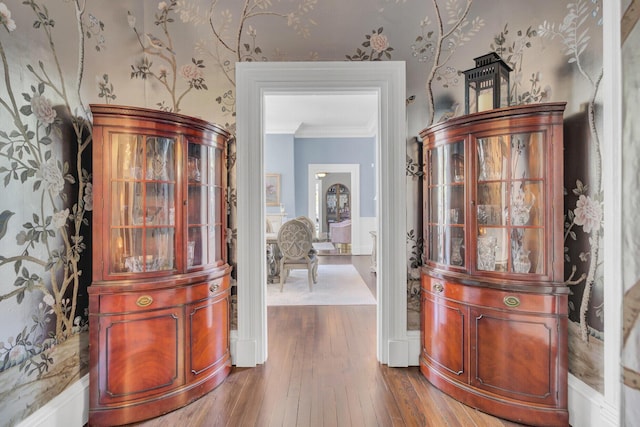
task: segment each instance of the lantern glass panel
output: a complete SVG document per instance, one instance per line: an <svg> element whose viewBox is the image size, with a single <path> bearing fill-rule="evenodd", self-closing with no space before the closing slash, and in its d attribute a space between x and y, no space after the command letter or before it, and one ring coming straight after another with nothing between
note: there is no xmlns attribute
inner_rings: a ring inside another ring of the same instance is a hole
<svg viewBox="0 0 640 427"><path fill-rule="evenodd" d="M489 87L481 90L477 92L477 98L478 112L487 111L493 109L493 88Z"/></svg>
<svg viewBox="0 0 640 427"><path fill-rule="evenodd" d="M509 83L508 76L500 76L500 103L499 108L510 106L509 97Z"/></svg>
<svg viewBox="0 0 640 427"><path fill-rule="evenodd" d="M468 81L468 96L467 103L468 101L467 110L468 114L474 113L478 111L477 106L477 97L476 86L477 86L475 81Z"/></svg>

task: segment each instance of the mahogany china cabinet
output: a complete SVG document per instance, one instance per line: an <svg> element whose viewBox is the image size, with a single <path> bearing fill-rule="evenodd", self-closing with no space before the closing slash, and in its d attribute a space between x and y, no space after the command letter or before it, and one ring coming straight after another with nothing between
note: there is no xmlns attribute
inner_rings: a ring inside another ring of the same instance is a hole
<svg viewBox="0 0 640 427"><path fill-rule="evenodd" d="M567 353L568 289L563 282L563 116L565 102L507 107L467 115L436 124L422 131L425 172L423 216L425 247L421 279L421 345L420 368L425 377L434 385L463 403L496 416L529 425L568 426L567 393Z"/></svg>
<svg viewBox="0 0 640 427"><path fill-rule="evenodd" d="M90 425L120 425L155 417L187 404L213 389L225 379L231 370L229 343L230 287L230 268L227 262L225 238L226 225L224 151L229 135L225 130L202 120L182 115L141 108L109 105L92 105L93 123L93 274L89 294L90 340Z"/></svg>

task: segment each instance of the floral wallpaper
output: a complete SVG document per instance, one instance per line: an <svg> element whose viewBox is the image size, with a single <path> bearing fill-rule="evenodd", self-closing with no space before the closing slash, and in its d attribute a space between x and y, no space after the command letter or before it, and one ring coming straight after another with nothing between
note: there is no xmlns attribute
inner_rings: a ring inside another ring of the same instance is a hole
<svg viewBox="0 0 640 427"><path fill-rule="evenodd" d="M418 330L419 282L422 248L420 187L422 172L420 149L415 137L425 126L464 112L464 78L460 72L474 66L473 58L495 50L511 67L511 104L567 101L566 123L565 236L566 283L571 286L570 370L590 386L601 391L603 329L602 218L600 81L602 77L601 0L495 0L490 3L470 0L382 0L346 2L339 0L183 0L153 1L99 0L0 0L0 172L4 196L0 202L0 274L8 278L0 283L0 413L5 415L0 423L12 424L23 419L87 373L87 291L91 276L91 128L90 103L134 105L183 113L221 124L235 134L235 64L244 61L405 61L407 66L407 191L409 195L407 241L409 327ZM235 142L232 138L227 153L230 263L235 266Z"/></svg>

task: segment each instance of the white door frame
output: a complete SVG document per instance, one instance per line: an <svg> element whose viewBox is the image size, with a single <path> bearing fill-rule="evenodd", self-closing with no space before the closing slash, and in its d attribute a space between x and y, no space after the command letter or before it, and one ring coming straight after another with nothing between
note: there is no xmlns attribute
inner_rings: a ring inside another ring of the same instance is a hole
<svg viewBox="0 0 640 427"><path fill-rule="evenodd" d="M360 221L360 164L308 164L308 214L309 218L315 211L315 182L316 184L315 174L319 172L336 173L350 173L350 191L351 203L350 207L351 211L351 233L352 253L355 255L360 255L361 244ZM324 215L321 214L320 222L324 221Z"/></svg>
<svg viewBox="0 0 640 427"><path fill-rule="evenodd" d="M379 168L376 175L378 192L377 209L378 251L377 292L377 358L382 363L399 367L409 365L409 345L406 316L407 308L406 280L407 260L405 236L406 232L406 78L405 63L393 61L369 62L244 62L236 64L237 178L237 248L238 332L233 346L235 366L252 367L267 361L266 258L264 244L261 240L265 233L264 202L264 95L273 93L346 92L376 92L378 96L378 130L379 140L376 147L376 157Z"/></svg>

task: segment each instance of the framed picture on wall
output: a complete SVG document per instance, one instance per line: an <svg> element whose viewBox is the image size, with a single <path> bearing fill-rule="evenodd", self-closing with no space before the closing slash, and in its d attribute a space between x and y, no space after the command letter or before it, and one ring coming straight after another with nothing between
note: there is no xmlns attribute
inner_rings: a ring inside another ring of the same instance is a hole
<svg viewBox="0 0 640 427"><path fill-rule="evenodd" d="M266 206L280 206L280 174L266 174L265 176Z"/></svg>

